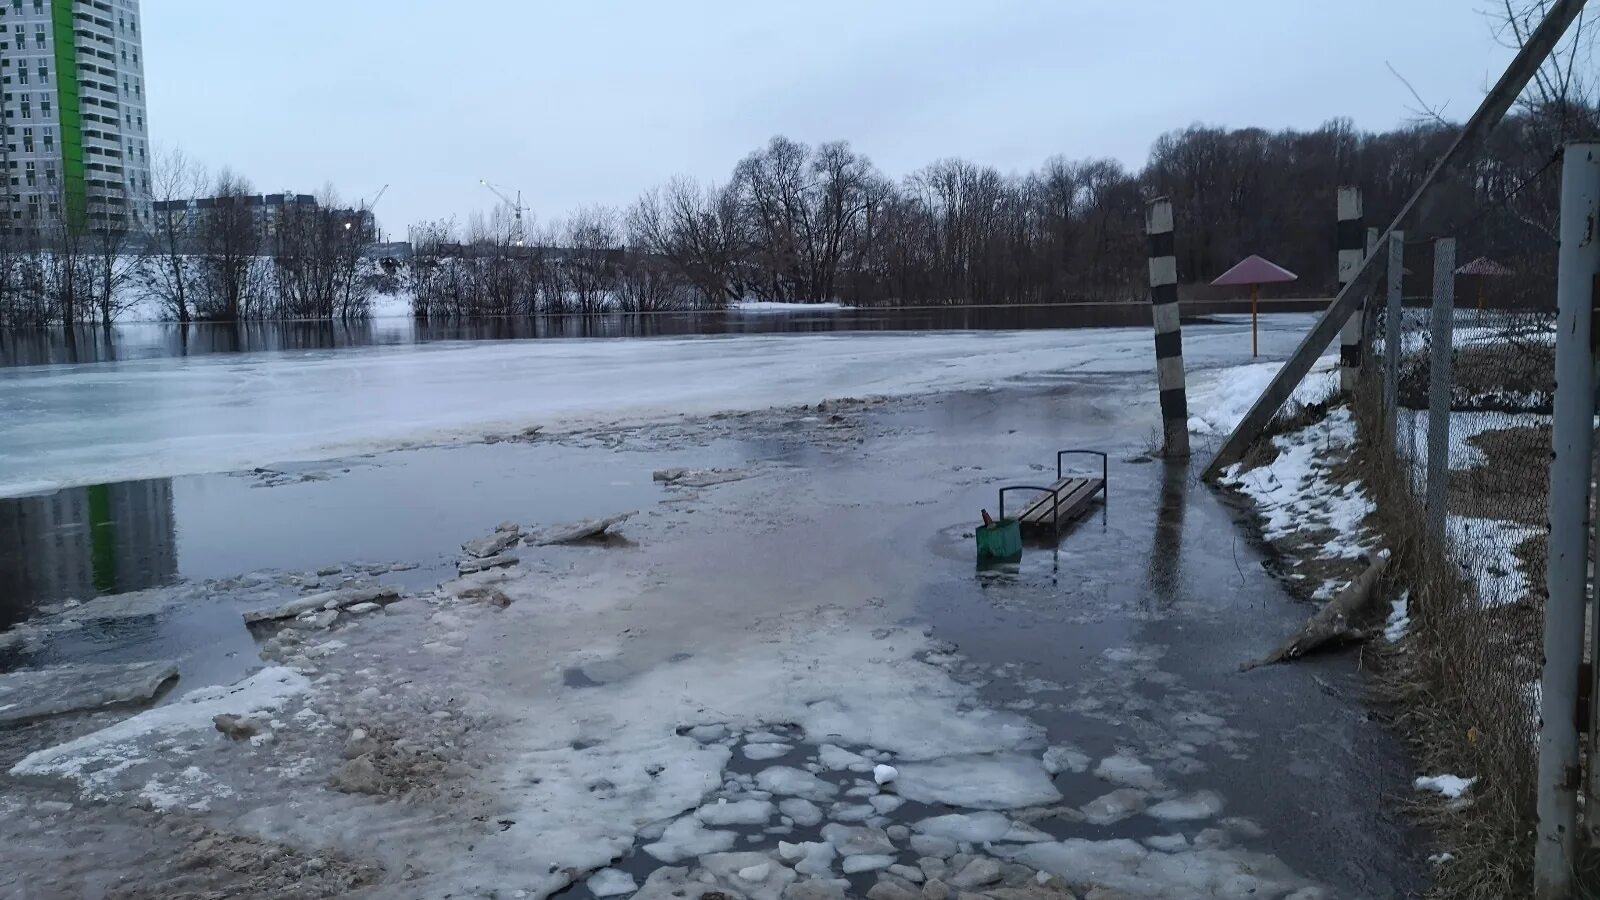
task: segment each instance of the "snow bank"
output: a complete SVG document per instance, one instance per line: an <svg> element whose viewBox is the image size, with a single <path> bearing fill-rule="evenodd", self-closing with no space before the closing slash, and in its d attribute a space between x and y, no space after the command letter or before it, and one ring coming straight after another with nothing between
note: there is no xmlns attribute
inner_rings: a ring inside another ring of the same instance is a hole
<svg viewBox="0 0 1600 900"><path fill-rule="evenodd" d="M1332 477L1333 462L1355 447L1356 433L1353 417L1347 406L1333 409L1323 420L1299 430L1272 438L1279 455L1269 464L1246 471L1241 462L1225 470L1222 482L1251 497L1265 521L1264 535L1268 541L1279 541L1301 531L1332 531L1318 553L1323 558L1361 558L1366 552L1370 538L1362 523L1376 508L1360 482L1341 483Z"/></svg>
<svg viewBox="0 0 1600 900"><path fill-rule="evenodd" d="M1282 368L1282 362L1267 362L1230 367L1198 375L1189 389L1188 396L1191 414L1187 428L1193 433L1203 435L1226 435L1232 432ZM1320 357L1293 393L1292 401L1301 405L1312 405L1326 402L1337 390L1337 355Z"/></svg>

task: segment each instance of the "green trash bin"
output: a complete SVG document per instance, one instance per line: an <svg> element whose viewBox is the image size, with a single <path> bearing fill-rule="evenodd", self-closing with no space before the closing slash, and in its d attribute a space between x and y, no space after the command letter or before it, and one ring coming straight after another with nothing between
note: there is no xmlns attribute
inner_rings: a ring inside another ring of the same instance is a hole
<svg viewBox="0 0 1600 900"><path fill-rule="evenodd" d="M979 565L995 563L1010 563L1020 561L1022 553L1022 543L1020 525L1016 519L1001 519L990 525L981 525L976 530L977 561Z"/></svg>

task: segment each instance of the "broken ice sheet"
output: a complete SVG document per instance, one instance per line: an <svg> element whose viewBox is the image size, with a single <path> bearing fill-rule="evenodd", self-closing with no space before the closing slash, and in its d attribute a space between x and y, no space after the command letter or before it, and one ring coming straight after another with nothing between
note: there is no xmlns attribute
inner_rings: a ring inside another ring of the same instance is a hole
<svg viewBox="0 0 1600 900"><path fill-rule="evenodd" d="M939 803L976 809L1007 809L1050 804L1062 798L1038 759L1014 753L954 756L923 762L901 764L895 784L897 794L909 800L932 804Z"/></svg>
<svg viewBox="0 0 1600 900"><path fill-rule="evenodd" d="M140 770L153 767L170 771L176 750L161 745L168 739L183 736L227 740L216 733L213 718L218 715L249 715L277 710L292 698L311 689L307 677L285 667L269 667L236 684L203 688L192 691L170 704L142 712L123 721L65 743L29 754L9 770L13 776L60 777L76 783L84 796L95 799L112 799L147 782Z"/></svg>
<svg viewBox="0 0 1600 900"><path fill-rule="evenodd" d="M168 680L177 676L177 666L171 662L158 661L130 664L83 664L24 670L0 674L0 726L39 718L123 703L150 700Z"/></svg>

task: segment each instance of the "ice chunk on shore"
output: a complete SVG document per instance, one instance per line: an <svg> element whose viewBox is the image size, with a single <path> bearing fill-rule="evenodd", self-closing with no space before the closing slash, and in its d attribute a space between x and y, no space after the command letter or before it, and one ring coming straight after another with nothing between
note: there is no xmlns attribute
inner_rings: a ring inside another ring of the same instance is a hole
<svg viewBox="0 0 1600 900"><path fill-rule="evenodd" d="M1061 795L1037 759L1012 753L990 755L952 756L927 762L905 763L900 767L896 784L897 793L906 799L930 804L937 803L979 809L1006 809L1048 804L1061 800Z"/></svg>

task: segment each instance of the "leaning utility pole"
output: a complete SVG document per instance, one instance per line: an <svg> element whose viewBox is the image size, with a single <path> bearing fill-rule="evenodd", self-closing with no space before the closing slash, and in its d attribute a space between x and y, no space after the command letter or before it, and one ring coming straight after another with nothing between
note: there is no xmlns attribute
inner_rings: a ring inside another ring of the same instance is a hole
<svg viewBox="0 0 1600 900"><path fill-rule="evenodd" d="M1378 279L1380 259L1387 259L1388 234L1405 227L1416 212L1443 182L1476 155L1488 133L1498 124L1584 6L1586 0L1557 0L1446 151L1380 238L1378 252L1368 256L1355 276L1341 288L1336 298L1224 443L1204 472L1209 478L1219 474L1224 467L1239 460L1261 434Z"/></svg>

